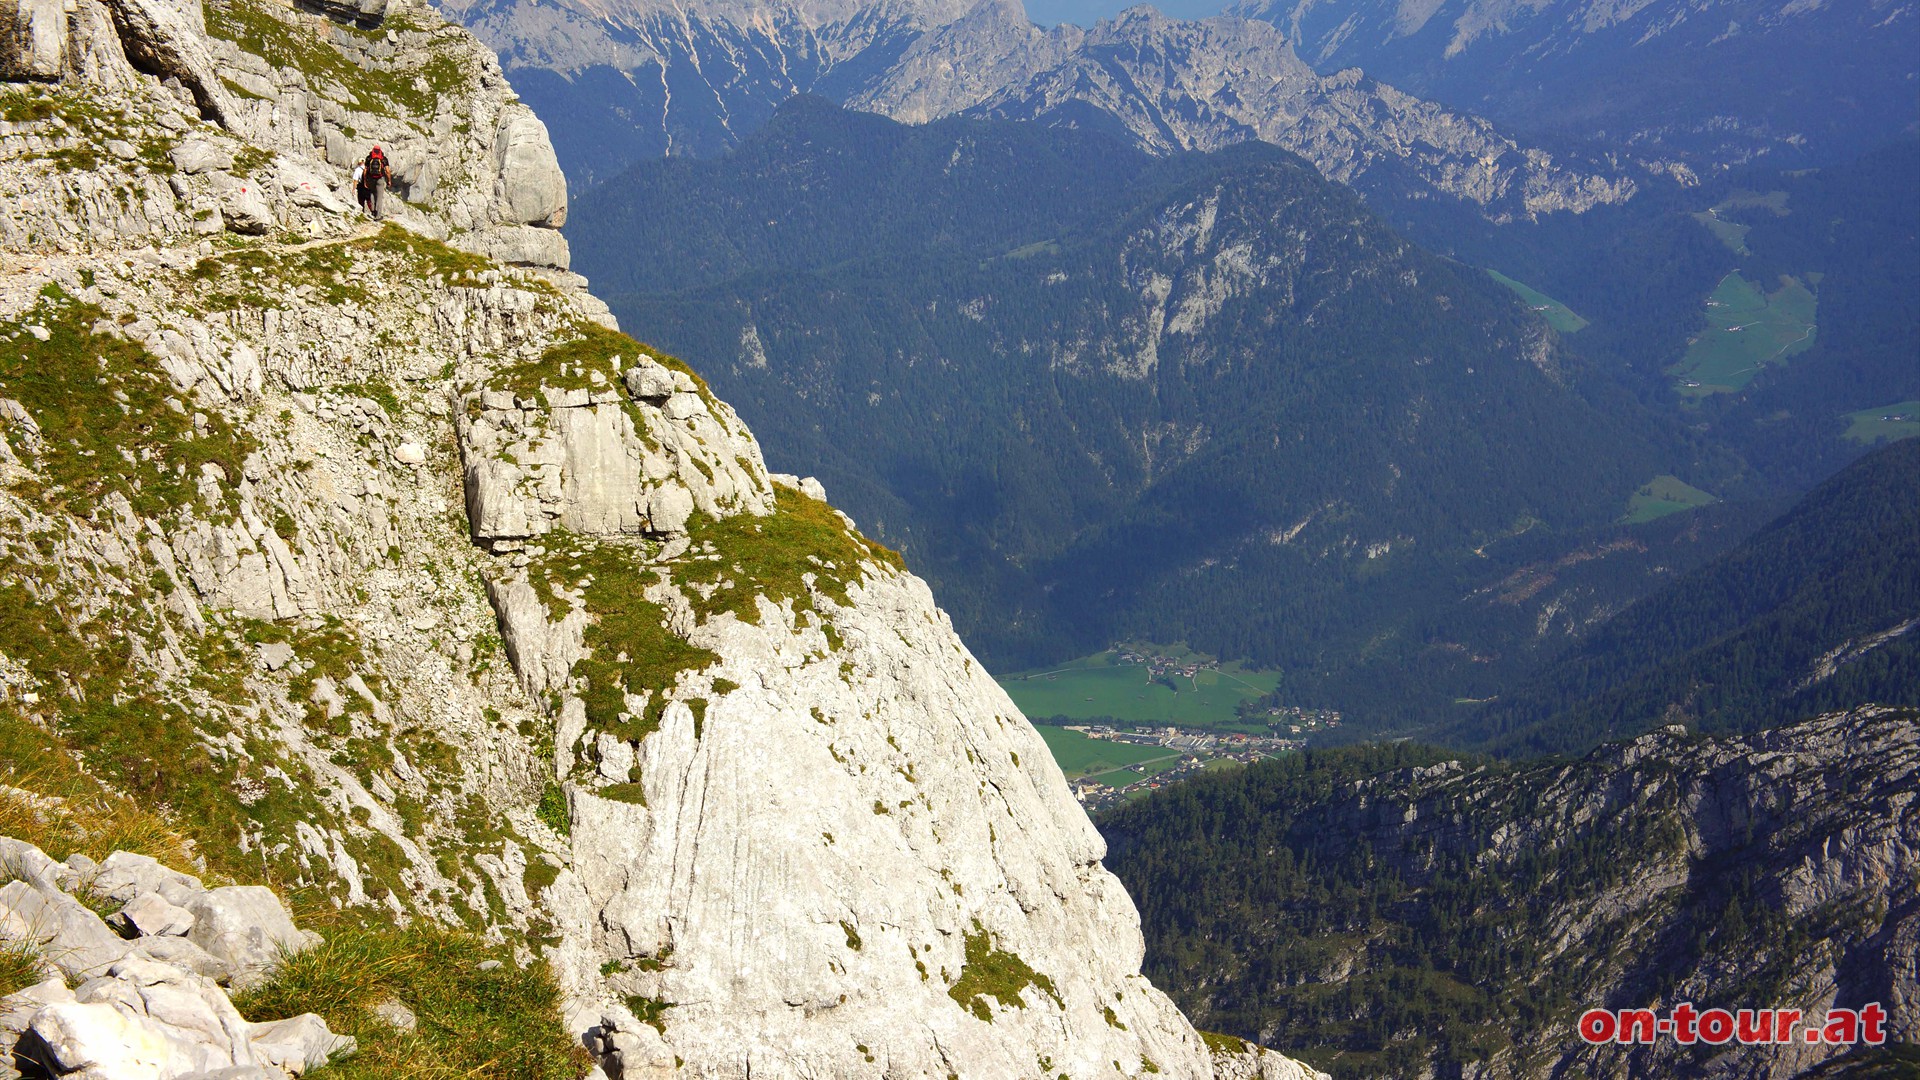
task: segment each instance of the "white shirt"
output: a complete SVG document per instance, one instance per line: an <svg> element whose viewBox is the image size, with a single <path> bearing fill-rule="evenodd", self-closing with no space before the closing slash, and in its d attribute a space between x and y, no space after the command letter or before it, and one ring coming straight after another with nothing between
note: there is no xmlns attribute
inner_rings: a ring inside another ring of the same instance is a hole
<svg viewBox="0 0 1920 1080"><path fill-rule="evenodd" d="M357 187L361 182L365 172L365 166L364 162L358 162L354 168L352 174L352 181Z"/></svg>

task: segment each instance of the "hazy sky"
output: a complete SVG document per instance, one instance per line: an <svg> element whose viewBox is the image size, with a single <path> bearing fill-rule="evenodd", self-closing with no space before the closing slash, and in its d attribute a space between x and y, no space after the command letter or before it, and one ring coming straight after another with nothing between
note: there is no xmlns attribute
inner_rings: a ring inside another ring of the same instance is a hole
<svg viewBox="0 0 1920 1080"><path fill-rule="evenodd" d="M1129 0L1024 0L1029 18L1045 27L1068 21L1085 27L1137 4ZM1150 5L1170 16L1185 19L1206 17L1221 12L1230 0L1158 0Z"/></svg>

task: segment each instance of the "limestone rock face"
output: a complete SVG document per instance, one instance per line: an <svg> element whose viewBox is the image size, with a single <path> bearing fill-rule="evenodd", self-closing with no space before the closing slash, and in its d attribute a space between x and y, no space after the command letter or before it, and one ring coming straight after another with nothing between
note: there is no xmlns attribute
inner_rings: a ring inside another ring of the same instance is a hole
<svg viewBox="0 0 1920 1080"><path fill-rule="evenodd" d="M12 80L51 80L57 78L65 67L66 54L67 20L62 0L8 0L8 4L0 5L0 38L8 39L5 46L0 48L0 78Z"/></svg>
<svg viewBox="0 0 1920 1080"><path fill-rule="evenodd" d="M543 388L524 397L505 391L484 390L465 395L458 410L469 522L475 539L499 551L501 543L526 540L559 528L583 534L643 534L666 537L685 534L688 519L695 510L717 519L737 512L768 513L772 506L771 489L757 444L729 407L701 392L685 372L672 371L642 354L626 359L615 355L606 368L590 371L590 387L568 389Z"/></svg>
<svg viewBox="0 0 1920 1080"><path fill-rule="evenodd" d="M175 80L189 92L202 117L224 124L232 111L228 94L220 82L216 62L205 33L204 13L198 0L109 0L107 7L129 61L136 69Z"/></svg>
<svg viewBox="0 0 1920 1080"><path fill-rule="evenodd" d="M1102 1075L1118 1059L1136 1075L1144 1058L1171 1076L1210 1076L1207 1053L1177 1010L1138 973L1143 945L1131 900L1099 863L1105 846L1072 799L1043 742L963 648L920 580L898 573L873 577L828 618L846 648L828 648L825 631L769 603L755 625L731 619L697 630L691 641L723 657L709 673L716 688L700 721L685 703L669 704L659 731L638 745L634 769L645 789L645 806L599 797L590 785L572 788L572 866L554 889L570 942L557 959L583 984L611 957L623 971L606 980L600 1007L613 1031L635 1031L622 1003L629 994L672 1003L665 1042L708 1075L960 1074L965 1076ZM1020 964L1032 975L1006 999L966 994L970 981Z"/></svg>
<svg viewBox="0 0 1920 1080"><path fill-rule="evenodd" d="M504 204L503 218L508 221L557 228L565 224L567 204L566 182L554 153L546 127L531 111L522 106L503 110L494 148L501 198Z"/></svg>
<svg viewBox="0 0 1920 1080"><path fill-rule="evenodd" d="M540 122L515 104L492 56L419 5L392 0L373 34L267 0L226 0L204 12L155 0L74 0L56 84L9 83L30 119L0 125L0 183L24 196L0 203L0 364L70 365L58 396L13 378L0 405L0 549L31 626L0 625L0 703L54 733L78 700L126 702L178 744L75 750L92 774L163 804L188 772L221 863L307 884L361 917L461 925L511 943L518 962L552 964L572 1023L613 1076L1213 1076L1212 1056L1180 1012L1141 975L1138 917L1043 742L961 644L924 583L826 503L819 483L771 476L751 432L685 365L612 331L607 310L563 264L565 189ZM264 888L222 885L131 855L66 864L0 838L0 935L59 934L76 989L0 1002L0 1024L61 1076L232 1075L282 1080L324 1058L331 1037L309 1021L247 1026L224 997L283 951L312 944ZM394 213L375 224L345 204L345 171L372 140L396 162ZM68 892L84 878L113 903L123 938ZM18 35L7 38L9 72L41 62ZM242 45L280 39L269 60Z"/></svg>

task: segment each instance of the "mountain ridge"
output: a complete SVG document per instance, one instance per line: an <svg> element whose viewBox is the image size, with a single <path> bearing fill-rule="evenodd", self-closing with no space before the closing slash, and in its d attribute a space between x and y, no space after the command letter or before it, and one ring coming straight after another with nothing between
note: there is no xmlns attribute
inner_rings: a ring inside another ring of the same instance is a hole
<svg viewBox="0 0 1920 1080"><path fill-rule="evenodd" d="M562 158L573 172L598 183L637 161L674 153L710 156L738 143L795 93L816 93L915 123L960 112L1046 117L1050 122L1110 127L1153 149L1209 149L1247 138L1267 139L1303 154L1338 179L1364 178L1377 198L1453 200L1496 221L1622 201L1665 168L1576 156L1566 159L1517 143L1484 121L1438 108L1349 72L1322 79L1296 58L1283 35L1264 23L1228 17L1181 23L1141 6L1086 30L1066 24L1044 31L1030 23L1017 0L983 0L976 6L862 6L842 22L825 22L811 7L782 2L754 5L747 19L736 5L700 5L680 13L639 6L632 21L583 8L497 3L447 7L506 57L509 70L547 114L567 117L558 138Z"/></svg>
<svg viewBox="0 0 1920 1080"><path fill-rule="evenodd" d="M1316 751L1186 781L1101 817L1117 870L1142 899L1151 969L1196 1016L1233 1033L1266 1035L1300 1056L1348 1076L1472 1075L1496 1078L1568 1075L1794 1078L1829 1064L1865 1066L1919 1037L1913 985L1920 822L1914 813L1920 734L1914 710L1864 706L1745 735L1694 736L1676 725L1596 748L1577 758L1504 763L1408 744ZM1886 1048L1811 1045L1683 1044L1673 1038L1591 1046L1576 1034L1574 1020L1587 1008L1670 1008L1683 1001L1704 1008L1799 1008L1810 1023L1831 1008L1880 1003L1889 1015Z"/></svg>

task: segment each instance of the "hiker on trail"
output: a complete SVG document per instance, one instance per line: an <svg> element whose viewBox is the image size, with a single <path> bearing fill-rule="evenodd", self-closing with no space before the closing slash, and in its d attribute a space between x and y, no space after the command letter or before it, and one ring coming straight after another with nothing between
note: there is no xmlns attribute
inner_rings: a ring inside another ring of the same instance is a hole
<svg viewBox="0 0 1920 1080"><path fill-rule="evenodd" d="M356 165L353 178L357 201L365 212L371 216L378 217L380 185L391 182L391 171L385 155L379 146L374 146L364 161Z"/></svg>

